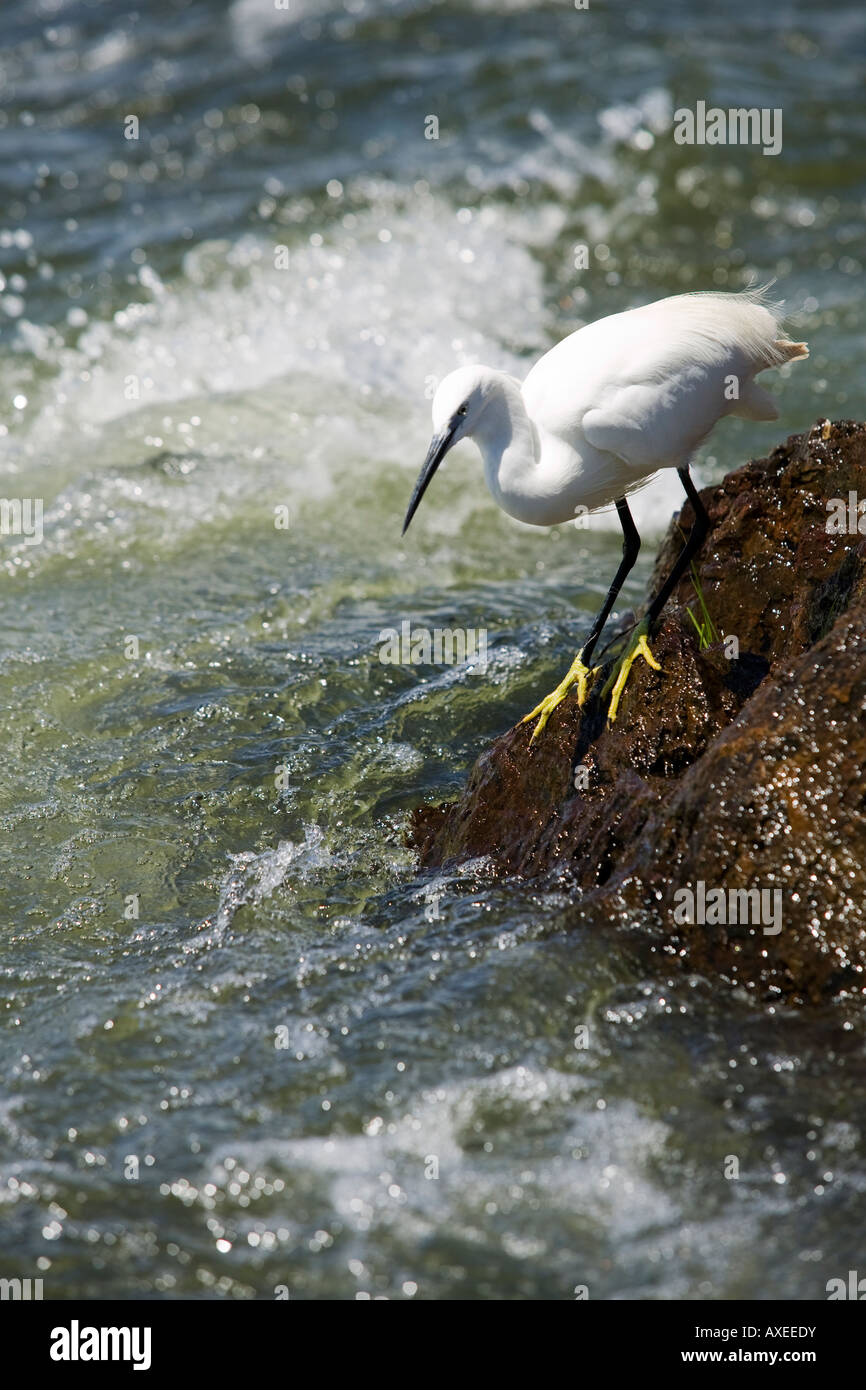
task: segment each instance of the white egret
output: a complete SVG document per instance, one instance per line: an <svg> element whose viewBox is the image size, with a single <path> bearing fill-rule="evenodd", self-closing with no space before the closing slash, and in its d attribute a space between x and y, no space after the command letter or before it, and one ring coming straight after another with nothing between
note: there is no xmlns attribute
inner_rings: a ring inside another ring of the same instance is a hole
<svg viewBox="0 0 866 1390"><path fill-rule="evenodd" d="M768 303L762 289L737 294L708 292L682 294L598 320L567 337L538 361L522 384L513 376L482 366L463 366L442 379L432 403L434 435L405 517L404 534L435 472L448 450L462 437L474 438L482 455L488 487L500 508L522 522L547 527L615 503L624 535L623 558L591 630L562 682L524 718L537 720L532 742L574 685L580 707L599 668L591 668L593 652L622 585L637 558L641 542L625 498L662 468L676 468L695 515L695 524L679 558L633 637L602 694L612 691L608 717L613 722L631 666L638 655L659 670L647 639L671 592L706 535L710 523L689 473L689 458L723 415L766 421L779 417L774 401L753 379L759 372L808 355L807 344L791 342L781 331L781 307Z"/></svg>

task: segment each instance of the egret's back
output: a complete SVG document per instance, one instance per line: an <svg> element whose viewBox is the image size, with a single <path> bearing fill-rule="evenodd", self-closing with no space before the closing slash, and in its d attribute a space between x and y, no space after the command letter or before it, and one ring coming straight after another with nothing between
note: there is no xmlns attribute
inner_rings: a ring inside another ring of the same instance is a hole
<svg viewBox="0 0 866 1390"><path fill-rule="evenodd" d="M544 356L529 373L522 388L528 414L543 432L566 442L584 459L588 473L600 464L591 451L607 452L622 460L637 479L666 466L681 466L722 416L731 413L762 419L777 418L772 398L752 381L757 372L809 354L805 344L792 343L781 333L779 307L765 303L760 293L739 294L696 293L677 296L603 319L569 336Z"/></svg>

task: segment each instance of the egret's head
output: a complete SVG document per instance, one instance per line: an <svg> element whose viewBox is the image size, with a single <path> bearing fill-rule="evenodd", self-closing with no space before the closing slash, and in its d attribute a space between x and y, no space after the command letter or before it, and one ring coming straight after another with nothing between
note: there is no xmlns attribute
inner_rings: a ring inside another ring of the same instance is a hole
<svg viewBox="0 0 866 1390"><path fill-rule="evenodd" d="M432 405L433 435L429 450L410 501L403 527L404 535L436 470L448 451L459 439L471 435L489 400L494 375L488 369L474 365L457 369L442 380L434 396Z"/></svg>

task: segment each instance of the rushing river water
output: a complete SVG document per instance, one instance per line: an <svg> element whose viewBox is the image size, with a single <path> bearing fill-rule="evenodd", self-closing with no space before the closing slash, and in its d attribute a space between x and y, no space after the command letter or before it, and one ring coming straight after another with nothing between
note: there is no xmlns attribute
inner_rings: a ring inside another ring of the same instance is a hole
<svg viewBox="0 0 866 1390"><path fill-rule="evenodd" d="M448 459L404 542L401 519L429 437L429 382L465 360L524 371L538 353L585 320L675 291L776 279L813 357L777 381L779 425L723 424L697 470L706 482L822 416L863 416L866 11L860 0L570 5L564 0L290 0L173 0L4 0L0 120L0 463L4 498L31 500L32 534L3 535L0 820L3 832L0 1276L43 1277L46 1297L292 1297L541 1298L762 1298L823 1299L826 1281L862 1264L864 1056L861 1026L835 1010L786 1013L634 954L634 924L581 920L560 886L495 884L479 863L458 874L418 875L401 839L410 808L457 792L477 752L558 680L619 560L615 515L582 530L524 528L496 511L470 446ZM700 101L783 111L783 149L679 146L671 136L674 110ZM488 667L382 664L379 633L403 624L485 630ZM657 539L679 498L669 475L635 499L647 544L625 600L639 602Z"/></svg>

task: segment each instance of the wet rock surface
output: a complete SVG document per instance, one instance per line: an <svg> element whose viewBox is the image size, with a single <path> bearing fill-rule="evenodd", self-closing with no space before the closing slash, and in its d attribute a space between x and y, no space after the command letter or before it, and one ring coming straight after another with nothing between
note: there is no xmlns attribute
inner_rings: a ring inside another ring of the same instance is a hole
<svg viewBox="0 0 866 1390"><path fill-rule="evenodd" d="M703 648L688 610L702 617L692 576L682 578L651 640L661 671L636 661L612 728L599 699L603 675L581 714L572 695L554 712L543 735L530 749L531 726L518 724L482 752L457 803L416 810L409 836L423 866L435 867L486 855L501 872L532 878L556 872L585 915L640 920L650 950L769 996L800 1002L866 989L866 797L861 774L866 754L866 534L828 527L830 499L866 498L866 424L822 422L702 492L712 528L695 563L703 596L720 639ZM661 547L650 590L660 587L694 519L687 503Z"/></svg>

